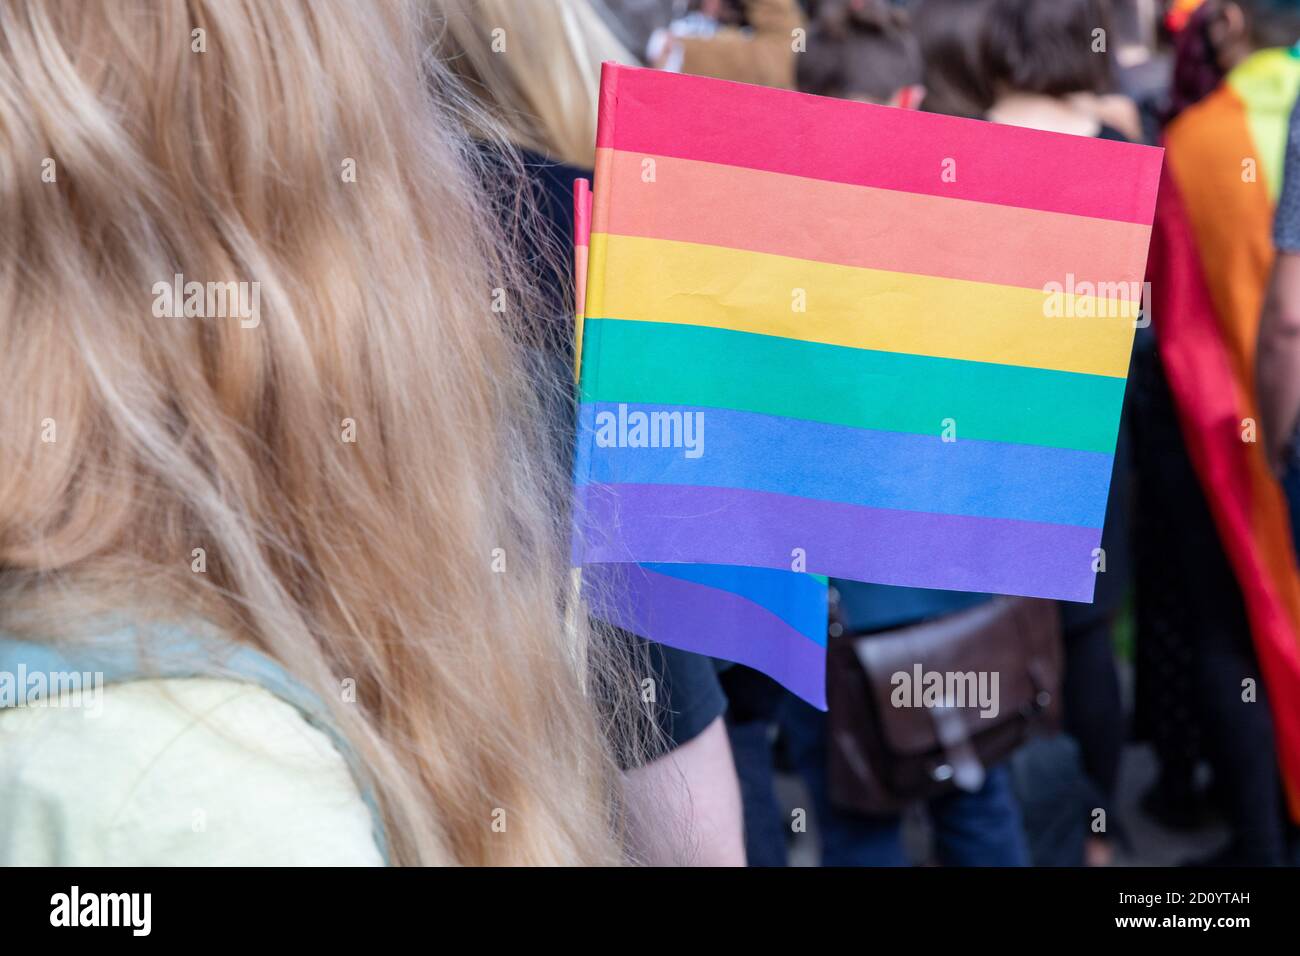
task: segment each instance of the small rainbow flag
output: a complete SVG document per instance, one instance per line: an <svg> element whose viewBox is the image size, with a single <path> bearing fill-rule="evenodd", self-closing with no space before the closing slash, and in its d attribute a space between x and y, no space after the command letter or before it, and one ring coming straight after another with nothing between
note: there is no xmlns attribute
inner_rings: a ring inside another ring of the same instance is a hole
<svg viewBox="0 0 1300 956"><path fill-rule="evenodd" d="M581 360L575 556L579 565L710 565L809 573L888 584L1090 601L1161 162L1160 150L1008 127L608 64L604 65Z"/></svg>
<svg viewBox="0 0 1300 956"><path fill-rule="evenodd" d="M829 583L824 576L740 566L673 564L588 564L578 584L594 616L630 632L687 651L741 663L776 677L788 688L813 705L826 710L825 673ZM582 338L593 199L587 179L574 181L574 275L576 295L576 337ZM582 350L578 348L576 372L580 375Z"/></svg>

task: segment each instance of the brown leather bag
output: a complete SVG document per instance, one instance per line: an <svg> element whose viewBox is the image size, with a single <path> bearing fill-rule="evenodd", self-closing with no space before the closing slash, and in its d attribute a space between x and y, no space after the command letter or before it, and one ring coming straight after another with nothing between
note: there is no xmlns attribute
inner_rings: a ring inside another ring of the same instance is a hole
<svg viewBox="0 0 1300 956"><path fill-rule="evenodd" d="M829 787L831 802L845 810L872 815L898 813L907 803L960 789L977 790L984 780L984 768L998 764L1032 733L1057 729L1063 656L1058 605L1054 601L998 596L973 608L908 627L865 635L834 634L828 639ZM960 694L978 685L978 675L985 675L985 690L992 691L992 674L997 673L997 713L986 717L967 693L967 706L945 706L933 693L921 707L913 693L918 675L972 674L976 681L947 683L947 688L959 694L947 703L961 704Z"/></svg>

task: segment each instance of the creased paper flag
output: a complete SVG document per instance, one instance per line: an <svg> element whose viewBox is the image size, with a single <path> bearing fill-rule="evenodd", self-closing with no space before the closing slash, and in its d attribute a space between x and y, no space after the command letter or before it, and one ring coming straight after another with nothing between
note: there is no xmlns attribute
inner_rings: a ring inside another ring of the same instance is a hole
<svg viewBox="0 0 1300 956"><path fill-rule="evenodd" d="M584 319L577 461L575 558L579 564L705 564L806 572L887 584L1090 601L1161 160L1161 151L607 64L604 68Z"/></svg>
<svg viewBox="0 0 1300 956"><path fill-rule="evenodd" d="M741 663L773 676L794 692L817 707L826 708L825 676L828 581L824 576L741 566L669 564L609 564L587 565L581 582L583 594L595 616L627 631L684 650ZM574 181L574 273L577 305L576 332L579 374L589 249L592 197L588 181L580 179Z"/></svg>

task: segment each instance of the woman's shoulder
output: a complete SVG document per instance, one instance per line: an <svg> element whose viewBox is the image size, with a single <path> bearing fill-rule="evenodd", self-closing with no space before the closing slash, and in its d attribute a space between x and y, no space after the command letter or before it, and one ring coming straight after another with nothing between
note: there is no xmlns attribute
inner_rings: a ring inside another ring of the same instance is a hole
<svg viewBox="0 0 1300 956"><path fill-rule="evenodd" d="M303 864L372 865L383 863L372 833L372 818L345 760L324 732L312 726L295 707L257 685L226 679L193 678L119 682L50 703L0 710L0 834L0 864L66 865Z"/></svg>

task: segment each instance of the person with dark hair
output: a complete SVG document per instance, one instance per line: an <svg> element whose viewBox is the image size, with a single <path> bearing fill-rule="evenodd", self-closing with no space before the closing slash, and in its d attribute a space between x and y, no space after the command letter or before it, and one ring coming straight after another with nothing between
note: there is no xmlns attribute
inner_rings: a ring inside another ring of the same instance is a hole
<svg viewBox="0 0 1300 956"><path fill-rule="evenodd" d="M984 34L993 0L919 0L913 11L913 24L924 64L923 81L927 91L925 109L932 112L972 118L982 117L993 104L994 92L991 75L986 62L987 51Z"/></svg>
<svg viewBox="0 0 1300 956"><path fill-rule="evenodd" d="M995 100L985 115L994 121L1073 134L1115 139L1140 139L1141 126L1135 105L1125 97L1112 94L1112 60L1109 54L1109 5L1103 0L993 0L985 33L986 63L994 82Z"/></svg>
<svg viewBox="0 0 1300 956"><path fill-rule="evenodd" d="M1142 798L1142 809L1168 829L1193 830L1215 817L1211 795L1199 780L1198 769L1206 758L1205 705L1215 697L1204 693L1207 648L1212 655L1249 653L1247 609L1189 453L1172 393L1150 328L1139 330L1130 378L1134 392L1134 427L1138 481L1136 496L1135 651L1134 730L1136 738L1150 742L1159 768L1157 779ZM1240 57L1231 31L1223 30L1221 4L1203 2L1193 9L1171 8L1165 22L1174 33L1174 59L1168 104L1161 119L1162 127L1215 90Z"/></svg>
<svg viewBox="0 0 1300 956"><path fill-rule="evenodd" d="M1217 624L1188 629L1197 723L1221 808L1231 829L1232 842L1209 863L1270 866L1288 861L1287 837L1279 759L1293 790L1300 775L1300 723L1293 701L1300 688L1294 648L1300 629L1300 587L1283 496L1265 451L1281 426L1276 417L1264 418L1262 442L1253 434L1261 412L1254 399L1254 368L1261 311L1274 258L1273 213L1277 194L1288 189L1282 148L1300 87L1300 63L1293 46L1300 37L1300 0L1209 0L1197 15L1213 66L1225 73L1223 81L1170 122L1165 131L1166 167L1156 208L1149 270L1153 299L1153 324L1162 367L1177 409L1190 458L1239 589L1202 587L1208 561L1171 555L1186 568L1188 601ZM1215 606L1215 596L1243 598L1245 615ZM1278 245L1285 251L1290 243L1283 229Z"/></svg>
<svg viewBox="0 0 1300 956"><path fill-rule="evenodd" d="M1226 70L1221 63L1214 43L1209 34L1209 26L1216 16L1215 4L1201 3L1187 18L1182 28L1175 34L1173 72L1170 90L1170 102L1163 121L1166 125L1185 109L1203 98L1215 89L1222 80Z"/></svg>
<svg viewBox="0 0 1300 956"><path fill-rule="evenodd" d="M839 0L821 4L810 28L807 54L798 57L798 87L802 92L906 108L918 108L924 96L923 68L919 44L908 28L908 17L906 11L883 0Z"/></svg>
<svg viewBox="0 0 1300 956"><path fill-rule="evenodd" d="M1175 59L1171 90L1171 103L1165 121L1170 122L1185 109L1199 101L1217 88L1229 71L1256 50L1291 46L1294 40L1291 36L1297 16L1297 4L1292 0L1204 0L1188 17L1175 39Z"/></svg>
<svg viewBox="0 0 1300 956"><path fill-rule="evenodd" d="M1109 9L1103 0L995 0L986 33L988 63L996 78L1011 90L1053 97L1063 97L1079 92L1100 92L1109 88L1111 79L1105 41L1109 26Z"/></svg>

